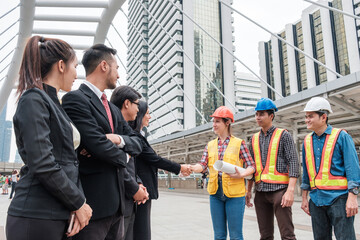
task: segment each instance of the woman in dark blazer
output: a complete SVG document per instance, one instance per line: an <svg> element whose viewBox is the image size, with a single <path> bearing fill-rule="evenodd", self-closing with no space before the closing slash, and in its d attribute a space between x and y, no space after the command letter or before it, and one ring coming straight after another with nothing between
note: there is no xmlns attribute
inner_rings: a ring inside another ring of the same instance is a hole
<svg viewBox="0 0 360 240"><path fill-rule="evenodd" d="M134 240L151 240L151 226L150 222L151 208L151 199L158 199L158 168L163 169L178 174L181 172L185 175L189 175L191 171L189 165L181 165L177 163L161 157L154 151L148 142L142 129L148 126L151 118L147 103L143 101L139 101L139 111L136 120L130 123L130 125L137 133L142 138L142 153L135 157L135 167L137 175L141 179L144 186L146 187L149 194L149 200L144 204L138 206L135 218L134 229Z"/></svg>
<svg viewBox="0 0 360 240"><path fill-rule="evenodd" d="M21 178L17 184L15 196L9 207L6 228L7 240L32 239L47 239L58 240L74 235L87 225L93 211L86 203L78 175L78 163L74 148L79 142L79 136L77 131L66 114L61 107L57 94L59 90L70 91L76 76L77 59L74 51L68 43L58 39L52 39L35 36L30 38L25 48L20 71L19 85L17 91L19 95L17 110L13 118L17 147L24 164L20 172ZM68 228L68 220L74 213L72 229Z"/></svg>

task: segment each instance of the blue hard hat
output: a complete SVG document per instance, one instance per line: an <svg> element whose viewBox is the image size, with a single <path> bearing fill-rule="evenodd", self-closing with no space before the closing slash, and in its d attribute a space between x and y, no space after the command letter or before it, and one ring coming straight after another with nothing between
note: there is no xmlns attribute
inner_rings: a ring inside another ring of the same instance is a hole
<svg viewBox="0 0 360 240"><path fill-rule="evenodd" d="M267 98L261 98L257 103L256 108L255 106L255 111L273 110L276 112L277 110L278 112L278 110L275 104L271 99Z"/></svg>

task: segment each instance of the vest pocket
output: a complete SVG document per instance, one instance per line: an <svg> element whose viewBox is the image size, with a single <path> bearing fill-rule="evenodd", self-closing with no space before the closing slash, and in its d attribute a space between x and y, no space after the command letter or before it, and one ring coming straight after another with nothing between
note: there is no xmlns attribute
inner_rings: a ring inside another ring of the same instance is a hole
<svg viewBox="0 0 360 240"><path fill-rule="evenodd" d="M227 190L223 192L227 192L228 197L240 197L244 195L245 193L245 189L244 180L242 179L236 179L232 178L223 185L227 185L223 188Z"/></svg>
<svg viewBox="0 0 360 240"><path fill-rule="evenodd" d="M218 185L217 178L210 178L209 180L208 187L207 189L210 195L216 194L217 188L218 190Z"/></svg>

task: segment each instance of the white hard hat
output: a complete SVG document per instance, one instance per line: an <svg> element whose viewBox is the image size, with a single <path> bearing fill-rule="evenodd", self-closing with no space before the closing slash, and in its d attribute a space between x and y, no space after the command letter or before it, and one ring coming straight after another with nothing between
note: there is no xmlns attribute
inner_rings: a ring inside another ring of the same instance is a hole
<svg viewBox="0 0 360 240"><path fill-rule="evenodd" d="M327 111L331 113L333 113L331 109L331 105L330 104L325 98L321 97L312 97L307 103L303 111L304 112L310 112L323 111Z"/></svg>

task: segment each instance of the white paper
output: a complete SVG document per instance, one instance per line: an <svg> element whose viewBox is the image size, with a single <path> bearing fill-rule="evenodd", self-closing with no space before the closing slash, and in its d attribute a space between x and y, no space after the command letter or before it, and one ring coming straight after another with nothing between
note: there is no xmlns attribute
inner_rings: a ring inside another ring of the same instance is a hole
<svg viewBox="0 0 360 240"><path fill-rule="evenodd" d="M236 172L235 169L236 168L238 169L240 173L246 172L245 171L245 169L241 167L219 160L217 160L214 164L213 166L215 170L225 172L223 173L228 173L232 174ZM251 179L252 177L252 175L248 175L250 176L245 177L245 179Z"/></svg>

